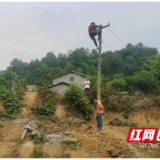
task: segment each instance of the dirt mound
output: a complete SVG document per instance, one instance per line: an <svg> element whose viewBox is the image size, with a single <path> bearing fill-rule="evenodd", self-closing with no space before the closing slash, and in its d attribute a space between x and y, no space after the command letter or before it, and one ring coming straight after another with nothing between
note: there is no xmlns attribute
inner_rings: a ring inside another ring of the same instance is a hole
<svg viewBox="0 0 160 160"><path fill-rule="evenodd" d="M34 147L34 146L33 142L29 141L28 141L24 143L19 147L18 152L18 157L21 158L31 158L33 153Z"/></svg>
<svg viewBox="0 0 160 160"><path fill-rule="evenodd" d="M0 142L0 158L10 158L14 157L15 143L13 142L9 142L3 141L5 142Z"/></svg>
<svg viewBox="0 0 160 160"><path fill-rule="evenodd" d="M19 139L21 136L23 129L23 125L22 127L21 123L13 121L11 122L9 122L2 124L1 129L1 133L0 131L1 135L1 139L4 141L12 141L16 139Z"/></svg>
<svg viewBox="0 0 160 160"><path fill-rule="evenodd" d="M65 155L63 150L62 147L63 147L60 143L56 143L46 142L42 145L42 148L43 152L46 157L47 158L51 158L49 157L56 158L65 158L64 155Z"/></svg>

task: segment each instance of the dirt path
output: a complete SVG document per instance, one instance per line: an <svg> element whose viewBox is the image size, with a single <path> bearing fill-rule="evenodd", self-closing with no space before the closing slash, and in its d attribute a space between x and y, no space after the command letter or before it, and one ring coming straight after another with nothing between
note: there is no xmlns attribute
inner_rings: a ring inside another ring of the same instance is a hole
<svg viewBox="0 0 160 160"><path fill-rule="evenodd" d="M57 105L56 108L55 116L60 120L64 120L66 117L66 112L64 106L60 105Z"/></svg>
<svg viewBox="0 0 160 160"><path fill-rule="evenodd" d="M31 109L33 106L37 98L37 92L26 92L26 95L24 96L24 100L23 104L24 102L24 107L23 107L21 112L19 116L19 117L23 117L21 118L25 117L29 117L32 113Z"/></svg>

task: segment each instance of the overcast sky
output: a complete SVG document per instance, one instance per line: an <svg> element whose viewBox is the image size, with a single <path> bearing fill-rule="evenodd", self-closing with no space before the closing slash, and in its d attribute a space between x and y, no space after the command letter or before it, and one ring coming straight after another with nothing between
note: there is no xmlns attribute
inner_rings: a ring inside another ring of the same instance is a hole
<svg viewBox="0 0 160 160"><path fill-rule="evenodd" d="M20 59L24 62L29 62L38 58L40 61L42 57L45 57L48 52L53 52L56 56L60 53L66 54L69 50L73 50L79 47L89 48L91 50L95 48L94 44L90 39L88 35L88 26L93 20L97 24L107 25L110 22L110 27L103 30L103 45L102 52L109 50L119 50L125 47L129 43L135 45L140 42L142 42L144 46L155 47L160 51L160 2L87 2L17 2L0 2L0 70L4 70L14 58Z"/></svg>

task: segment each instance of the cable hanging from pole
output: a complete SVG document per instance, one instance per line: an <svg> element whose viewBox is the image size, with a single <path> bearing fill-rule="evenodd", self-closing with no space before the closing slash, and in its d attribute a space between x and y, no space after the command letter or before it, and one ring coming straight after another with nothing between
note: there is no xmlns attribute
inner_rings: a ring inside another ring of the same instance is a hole
<svg viewBox="0 0 160 160"><path fill-rule="evenodd" d="M30 83L31 85L32 83L37 81L43 77L44 77L44 75L48 73L53 67L58 66L60 62L64 59L65 55L60 59L59 60L59 61L55 63L52 67L49 68L44 72L40 75L37 77L39 78L37 78ZM88 38L87 39L87 35L86 35L82 38L84 39L80 41L77 46L79 46L85 42ZM75 48L75 47L74 46L74 48ZM69 53L68 52L68 54L69 54ZM68 56L68 55L67 54L67 56Z"/></svg>
<svg viewBox="0 0 160 160"><path fill-rule="evenodd" d="M158 73L150 67L150 66L137 56L135 54L134 57L136 57L138 59L144 64L158 76L160 75L159 73ZM112 31L108 28L109 31L122 43L126 46L126 44L114 33L112 32L114 31ZM130 49L128 50L132 53L133 53Z"/></svg>

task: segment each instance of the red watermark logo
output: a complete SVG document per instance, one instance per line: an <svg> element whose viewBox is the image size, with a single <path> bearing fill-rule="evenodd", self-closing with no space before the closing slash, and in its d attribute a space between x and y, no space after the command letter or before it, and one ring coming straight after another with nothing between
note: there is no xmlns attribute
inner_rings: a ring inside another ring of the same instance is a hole
<svg viewBox="0 0 160 160"><path fill-rule="evenodd" d="M127 142L151 142L160 141L160 129L158 132L158 128L130 128L129 134L128 135Z"/></svg>

